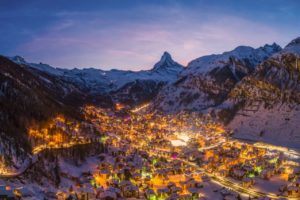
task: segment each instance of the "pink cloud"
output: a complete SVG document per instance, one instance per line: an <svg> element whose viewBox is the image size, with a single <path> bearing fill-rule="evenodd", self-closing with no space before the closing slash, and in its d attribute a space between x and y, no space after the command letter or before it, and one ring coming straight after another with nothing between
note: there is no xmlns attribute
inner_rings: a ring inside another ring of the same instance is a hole
<svg viewBox="0 0 300 200"><path fill-rule="evenodd" d="M85 21L65 21L55 24L42 34L25 44L20 46L18 50L25 56L31 57L33 61L42 61L55 66L76 67L100 67L104 69L116 68L136 70L143 69L149 69L160 57L163 51L167 50L173 55L174 59L181 63L186 64L193 59L205 55L215 53L221 53L232 49L239 45L248 45L256 47L276 41L280 41L280 31L263 24L232 16L225 16L215 17L205 21L198 21L190 16L183 15L174 21L163 20L160 22L154 22L147 24L139 22L128 22L121 24L102 24L106 20L100 19L85 23ZM175 10L174 13L181 13Z"/></svg>

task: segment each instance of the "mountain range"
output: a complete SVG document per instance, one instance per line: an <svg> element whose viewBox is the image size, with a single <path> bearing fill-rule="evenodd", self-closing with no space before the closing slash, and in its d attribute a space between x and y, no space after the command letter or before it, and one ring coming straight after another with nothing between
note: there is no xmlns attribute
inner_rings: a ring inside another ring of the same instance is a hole
<svg viewBox="0 0 300 200"><path fill-rule="evenodd" d="M300 61L300 38L296 38L283 48L276 44L267 45L257 48L245 46L240 46L223 54L203 56L192 61L185 67L174 61L168 52L164 52L160 60L149 70L137 71L111 70L107 71L93 68L79 69L68 69L56 68L46 64L29 63L23 58L19 56L11 57L0 56L0 98L1 108L0 123L0 151L6 161L16 166L26 158L31 150L31 144L27 136L28 126L48 120L58 114L63 113L66 117L77 120L83 120L80 111L80 107L87 104L93 104L104 107L112 107L117 103L122 103L130 106L134 106L149 102L149 109L169 113L176 113L184 110L209 114L225 124L227 128L233 130L236 137L264 141L293 147L300 142L300 135L297 131L300 127Z"/></svg>

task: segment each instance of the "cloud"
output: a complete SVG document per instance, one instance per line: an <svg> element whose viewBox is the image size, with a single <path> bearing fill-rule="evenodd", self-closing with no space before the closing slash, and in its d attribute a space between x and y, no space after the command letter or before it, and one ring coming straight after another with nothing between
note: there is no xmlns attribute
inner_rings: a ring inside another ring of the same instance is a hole
<svg viewBox="0 0 300 200"><path fill-rule="evenodd" d="M222 13L212 15L211 13L204 14L197 10L192 12L189 10L176 6L167 10L163 7L150 8L146 7L140 9L134 14L132 10L114 14L117 16L106 16L107 13L67 12L58 14L59 18L57 22L46 28L44 32L38 35L28 42L20 45L17 50L21 54L29 58L33 61L42 61L56 66L71 67L100 67L104 69L116 68L136 70L151 68L165 50L169 51L175 59L184 64L200 56L215 53L221 53L232 49L239 45L248 45L256 47L269 43L282 40L282 33L276 28L256 21ZM142 16L140 19L135 16ZM126 16L122 20L121 16Z"/></svg>

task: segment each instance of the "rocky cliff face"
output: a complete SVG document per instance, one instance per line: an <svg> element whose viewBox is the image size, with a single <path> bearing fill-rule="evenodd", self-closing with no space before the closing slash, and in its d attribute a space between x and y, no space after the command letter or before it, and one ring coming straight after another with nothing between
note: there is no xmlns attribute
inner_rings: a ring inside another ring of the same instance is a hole
<svg viewBox="0 0 300 200"><path fill-rule="evenodd" d="M159 93L153 104L153 108L168 112L176 112L182 110L194 110L201 111L221 104L225 100L232 89L242 78L252 73L255 69L256 65L262 62L281 49L278 45L274 44L272 45L266 45L257 49L243 46L238 47L232 51L221 54L201 57L189 63L186 69L179 75L180 77L176 82L166 85Z"/></svg>

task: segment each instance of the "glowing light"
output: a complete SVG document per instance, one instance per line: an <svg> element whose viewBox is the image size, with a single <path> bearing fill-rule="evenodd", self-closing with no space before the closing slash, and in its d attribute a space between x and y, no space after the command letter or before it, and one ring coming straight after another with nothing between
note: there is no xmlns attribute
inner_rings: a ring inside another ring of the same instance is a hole
<svg viewBox="0 0 300 200"><path fill-rule="evenodd" d="M103 144L104 143L107 141L108 137L106 136L104 136L100 138L100 140Z"/></svg>
<svg viewBox="0 0 300 200"><path fill-rule="evenodd" d="M191 139L190 138L186 133L181 133L177 135L178 139L183 140L181 141L187 142Z"/></svg>
<svg viewBox="0 0 300 200"><path fill-rule="evenodd" d="M191 139L189 135L187 133L181 132L177 132L179 133L175 133L175 135L177 138L173 140L171 140L171 142L172 146L176 147L181 146L186 146L188 141Z"/></svg>
<svg viewBox="0 0 300 200"><path fill-rule="evenodd" d="M174 159L177 159L178 154L177 153L173 153L171 157Z"/></svg>
<svg viewBox="0 0 300 200"><path fill-rule="evenodd" d="M125 106L123 104L117 103L116 102L115 109L119 111L120 110L124 109Z"/></svg>
<svg viewBox="0 0 300 200"><path fill-rule="evenodd" d="M151 179L152 175L152 174L148 172L142 171L141 175L143 178L150 177Z"/></svg>
<svg viewBox="0 0 300 200"><path fill-rule="evenodd" d="M140 111L146 108L151 104L147 103L139 107L132 109L131 112L135 113Z"/></svg>
<svg viewBox="0 0 300 200"><path fill-rule="evenodd" d="M276 157L272 159L269 161L271 164L273 164L277 163L278 159L278 157Z"/></svg>
<svg viewBox="0 0 300 200"><path fill-rule="evenodd" d="M149 200L157 200L157 199L156 195L152 194L149 196Z"/></svg>
<svg viewBox="0 0 300 200"><path fill-rule="evenodd" d="M256 166L258 167L255 167L254 171L259 174L262 172L263 168L260 166Z"/></svg>
<svg viewBox="0 0 300 200"><path fill-rule="evenodd" d="M248 177L250 178L254 178L255 176L255 174L253 173L249 173Z"/></svg>
<svg viewBox="0 0 300 200"><path fill-rule="evenodd" d="M159 161L157 159L153 159L152 162L153 166L154 165Z"/></svg>
<svg viewBox="0 0 300 200"><path fill-rule="evenodd" d="M181 140L171 140L171 142L172 146L177 147L182 146L186 146L187 144L187 143Z"/></svg>

